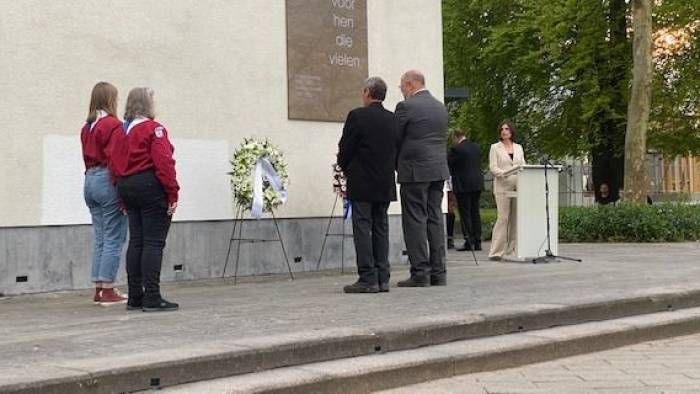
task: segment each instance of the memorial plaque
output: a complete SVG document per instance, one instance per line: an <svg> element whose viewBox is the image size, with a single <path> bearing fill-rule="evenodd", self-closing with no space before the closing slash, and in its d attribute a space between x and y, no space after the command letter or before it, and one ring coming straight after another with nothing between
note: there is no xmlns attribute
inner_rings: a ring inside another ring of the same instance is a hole
<svg viewBox="0 0 700 394"><path fill-rule="evenodd" d="M287 33L288 112L289 119L328 121L344 121L349 111L361 105L360 91L363 81L368 77L367 32L367 21L366 0L286 0Z"/></svg>

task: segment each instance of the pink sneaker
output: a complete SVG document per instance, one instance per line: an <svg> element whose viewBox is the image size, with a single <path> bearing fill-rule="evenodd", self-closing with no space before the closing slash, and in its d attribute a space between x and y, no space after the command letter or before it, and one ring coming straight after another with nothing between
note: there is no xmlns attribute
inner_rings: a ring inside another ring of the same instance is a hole
<svg viewBox="0 0 700 394"><path fill-rule="evenodd" d="M128 298L124 296L120 293L118 289L114 288L102 288L100 295L100 305L105 306L126 303Z"/></svg>
<svg viewBox="0 0 700 394"><path fill-rule="evenodd" d="M100 296L102 289L103 288L95 288L93 300L95 304L99 304L101 299Z"/></svg>

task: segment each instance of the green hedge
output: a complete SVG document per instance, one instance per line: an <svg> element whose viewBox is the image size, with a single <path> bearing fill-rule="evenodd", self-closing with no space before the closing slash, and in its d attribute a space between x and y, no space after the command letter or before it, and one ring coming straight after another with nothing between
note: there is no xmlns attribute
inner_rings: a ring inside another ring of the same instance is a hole
<svg viewBox="0 0 700 394"><path fill-rule="evenodd" d="M559 242L665 242L696 241L700 240L700 206L668 203L649 205L619 204L615 206L569 207L560 209L559 230ZM489 240L496 217L495 210L482 209L482 231L484 240Z"/></svg>
<svg viewBox="0 0 700 394"><path fill-rule="evenodd" d="M695 241L700 240L700 206L668 203L664 204L647 205L625 204L591 207L576 207L564 208L560 211L559 236L561 242L664 242Z"/></svg>
<svg viewBox="0 0 700 394"><path fill-rule="evenodd" d="M492 230L494 225L497 217L497 213L495 208L491 209L480 209L482 225L482 240L491 240Z"/></svg>

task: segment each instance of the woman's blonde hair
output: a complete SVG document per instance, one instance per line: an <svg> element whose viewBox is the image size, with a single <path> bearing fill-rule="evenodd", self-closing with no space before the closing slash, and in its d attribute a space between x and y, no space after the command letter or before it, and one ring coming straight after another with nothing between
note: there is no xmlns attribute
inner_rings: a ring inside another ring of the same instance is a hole
<svg viewBox="0 0 700 394"><path fill-rule="evenodd" d="M152 89L145 87L138 87L133 89L129 92L126 104L124 117L125 121L130 122L139 117L145 117L152 120L155 118L154 107L154 101L153 99L154 93Z"/></svg>
<svg viewBox="0 0 700 394"><path fill-rule="evenodd" d="M86 121L88 123L93 123L97 118L97 111L102 110L108 113L108 114L116 117L117 111L117 103L118 91L116 87L107 82L98 82L92 89L88 115Z"/></svg>

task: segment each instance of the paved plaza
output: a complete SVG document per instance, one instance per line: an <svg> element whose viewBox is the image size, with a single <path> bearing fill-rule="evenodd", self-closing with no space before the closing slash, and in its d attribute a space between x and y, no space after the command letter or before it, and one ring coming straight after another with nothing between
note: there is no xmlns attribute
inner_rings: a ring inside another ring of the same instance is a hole
<svg viewBox="0 0 700 394"><path fill-rule="evenodd" d="M166 285L163 294L182 305L182 309L174 313L151 314L124 311L123 306L105 308L91 304L88 291L79 291L0 298L0 385L14 383L18 377L39 379L49 372L59 375L67 364L73 368L81 362L122 365L142 360L161 351L175 352L203 348L215 348L217 341L225 340L245 346L253 340L273 342L277 337L298 333L311 333L329 329L372 328L450 316L468 316L497 311L522 311L537 305L569 305L603 301L648 294L700 289L700 243L679 244L593 245L562 245L560 253L583 258L584 263L557 263L544 265L488 262L484 253L479 253L480 265L475 267L470 254L454 252L450 253L448 286L414 289L392 287L389 294L347 295L342 293L342 286L355 280L354 275L319 275L301 278L292 282L281 278L233 285L231 281L216 280ZM392 283L407 276L405 266L395 266ZM611 365L611 374L621 374Z"/></svg>
<svg viewBox="0 0 700 394"><path fill-rule="evenodd" d="M700 393L700 334L650 342L602 352L561 359L556 361L529 365L524 367L491 372L466 375L380 392L384 394L454 393L471 394L520 394L553 393L627 394Z"/></svg>

